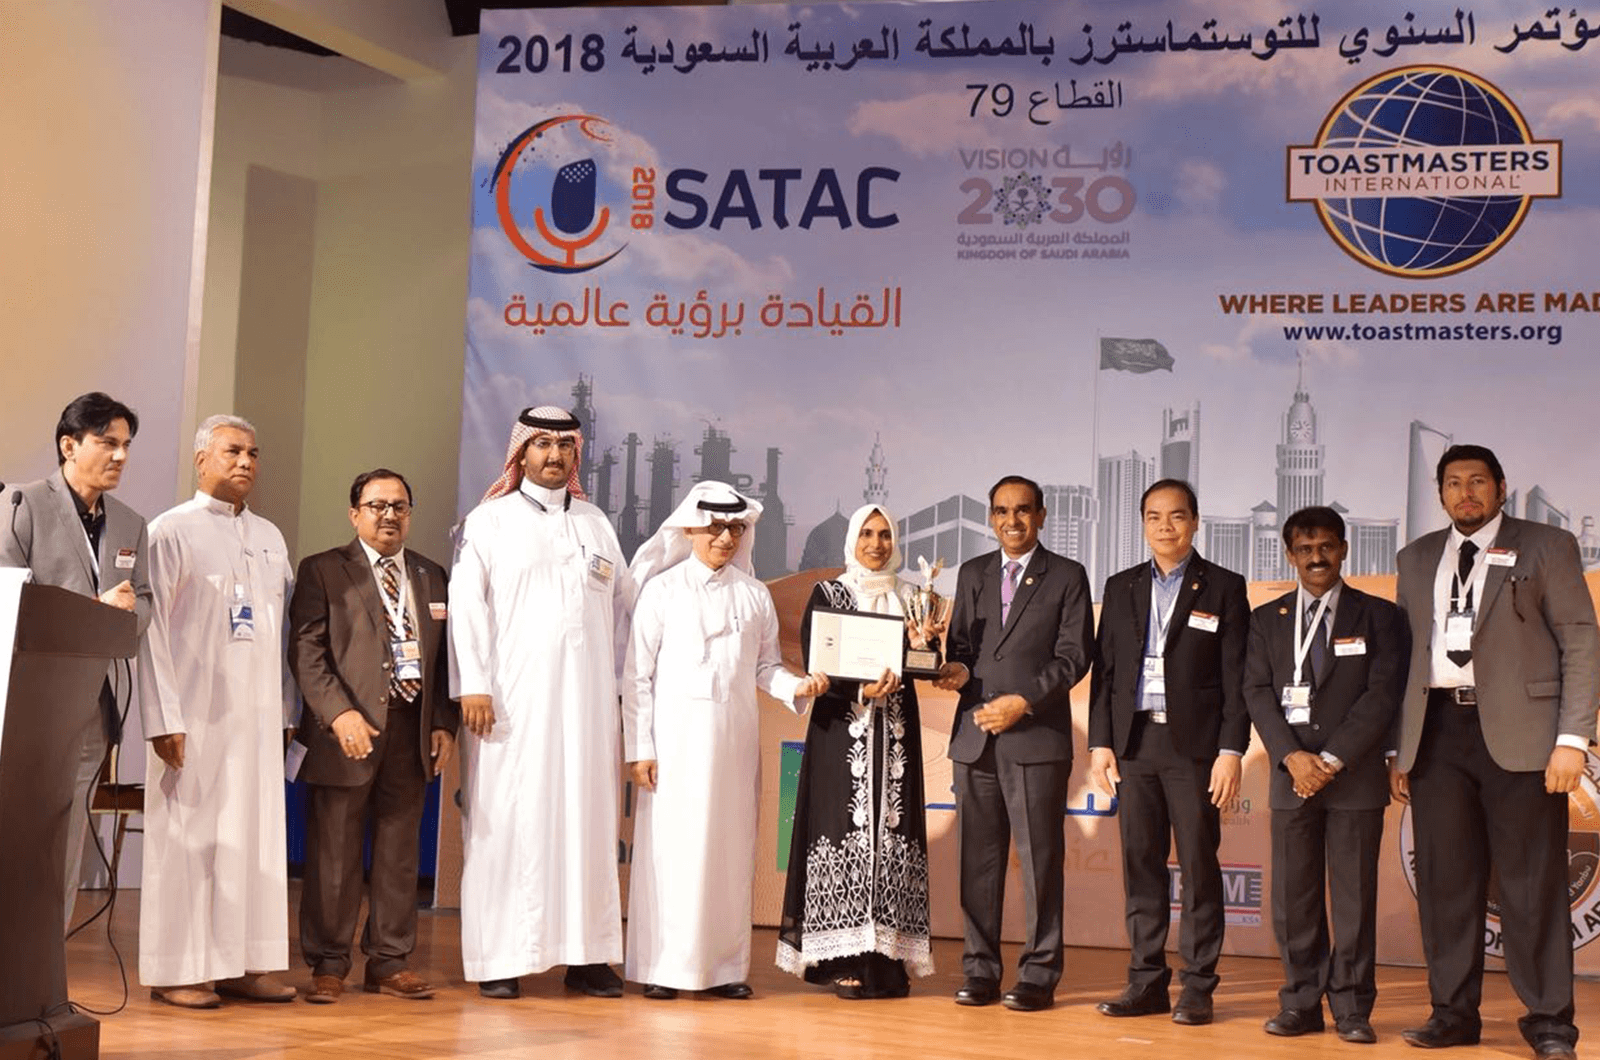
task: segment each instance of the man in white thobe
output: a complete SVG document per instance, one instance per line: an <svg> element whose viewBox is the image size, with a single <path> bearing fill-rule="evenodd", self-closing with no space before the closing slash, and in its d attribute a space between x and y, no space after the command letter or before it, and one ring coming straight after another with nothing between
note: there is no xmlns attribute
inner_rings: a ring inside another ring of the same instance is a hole
<svg viewBox="0 0 1600 1060"><path fill-rule="evenodd" d="M624 752L638 789L630 890L626 978L645 984L645 997L668 1001L684 988L736 999L749 998L750 928L758 811L760 754L757 686L801 714L829 683L821 673L802 678L783 668L778 643L779 624L769 589L751 573L753 529L762 507L720 482L700 482L633 560L632 573L638 591L623 687Z"/></svg>
<svg viewBox="0 0 1600 1060"><path fill-rule="evenodd" d="M155 998L185 1008L215 1008L223 995L257 1001L292 1001L297 991L268 973L288 968L283 732L293 724L294 693L284 660L284 605L293 579L284 541L276 527L244 506L254 484L259 454L253 426L237 417L213 416L201 425L195 441L196 497L158 516L149 527L150 567L154 598L152 621L140 654L139 681L144 734L149 738L140 933L140 977Z"/></svg>
<svg viewBox="0 0 1600 1060"><path fill-rule="evenodd" d="M578 420L565 410L545 406L523 410L511 434L504 473L466 519L450 583L451 697L460 699L464 856L461 890L463 971L487 998L519 997L518 977L566 964L565 985L592 996L620 997L623 983L607 963L622 959L622 941L618 863L620 765L617 680L631 584L615 533L601 510L583 499L576 475L582 444Z"/></svg>

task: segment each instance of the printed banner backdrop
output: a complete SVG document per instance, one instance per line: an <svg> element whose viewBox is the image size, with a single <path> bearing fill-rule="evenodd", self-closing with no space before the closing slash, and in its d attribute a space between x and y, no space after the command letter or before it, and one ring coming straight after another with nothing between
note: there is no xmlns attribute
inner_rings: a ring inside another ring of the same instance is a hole
<svg viewBox="0 0 1600 1060"><path fill-rule="evenodd" d="M994 2L483 12L474 166L474 201L459 509L467 512L498 472L516 410L545 402L574 408L585 422L582 480L632 554L696 480L725 480L764 498L754 555L792 634L812 580L842 563L845 520L865 497L896 513L905 558L958 563L992 549L983 500L996 477L1021 472L1046 485L1045 545L1084 563L1094 584L1145 557L1136 504L1143 487L1167 474L1194 481L1202 501L1201 552L1250 578L1254 604L1288 589L1277 526L1304 504L1338 504L1348 520L1352 583L1392 598L1395 549L1445 522L1430 476L1451 439L1493 445L1508 470L1511 513L1572 529L1591 569L1600 566L1599 486L1588 468L1596 329L1597 153L1600 18L1524 4L1348 3L1289 11L1273 4ZM1071 944L1124 946L1115 808L1083 783L1086 681L1074 699L1081 739L1068 816L1068 921ZM1241 798L1224 812L1230 952L1271 954L1267 763L1253 746ZM960 935L947 740L954 699L923 687L936 932ZM767 710L757 922L776 922L787 852L778 849L785 784L805 722ZM1405 815L1392 807L1385 843L1379 957L1419 960ZM1594 783L1572 801L1574 945L1596 932ZM1020 896L1013 875L1007 930L1020 934ZM1600 971L1600 946L1579 949L1579 970Z"/></svg>

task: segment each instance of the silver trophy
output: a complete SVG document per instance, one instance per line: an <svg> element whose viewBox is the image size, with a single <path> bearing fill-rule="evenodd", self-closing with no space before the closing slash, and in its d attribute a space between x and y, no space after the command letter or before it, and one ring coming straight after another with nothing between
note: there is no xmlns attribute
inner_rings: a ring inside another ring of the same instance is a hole
<svg viewBox="0 0 1600 1060"><path fill-rule="evenodd" d="M943 560L935 560L931 566L926 558L919 556L917 560L923 580L923 585L908 584L902 588L902 601L906 614L910 646L907 651L903 669L905 675L932 679L938 675L942 661L942 652L939 644L949 625L953 601L938 594L933 583L944 567Z"/></svg>

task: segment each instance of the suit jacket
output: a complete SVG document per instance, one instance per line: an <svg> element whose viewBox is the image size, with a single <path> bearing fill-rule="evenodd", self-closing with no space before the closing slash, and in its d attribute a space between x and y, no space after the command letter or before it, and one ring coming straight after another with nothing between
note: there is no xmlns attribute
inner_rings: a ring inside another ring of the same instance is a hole
<svg viewBox="0 0 1600 1060"><path fill-rule="evenodd" d="M1504 516L1493 547L1516 553L1513 565L1489 565L1479 601L1472 644L1478 715L1487 747L1494 761L1508 771L1543 771L1558 734L1567 733L1595 741L1597 704L1600 700L1600 634L1575 537L1562 529ZM1430 676L1435 577L1448 539L1449 528L1424 535L1398 553L1398 599L1411 624L1411 663L1396 736L1399 770L1409 771L1414 763L1424 722Z"/></svg>
<svg viewBox="0 0 1600 1060"><path fill-rule="evenodd" d="M949 750L951 761L970 763L977 760L992 737L997 755L1006 761L1025 764L1072 760L1071 688L1089 671L1093 653L1091 597L1086 573L1080 564L1038 546L1020 577L1007 622L1002 628L1000 596L1002 573L998 550L964 562L959 570L950 627L947 660L965 665L971 676L961 690ZM991 737L975 724L971 713L985 702L1003 694L1018 694L1027 700L1031 712L1009 730Z"/></svg>
<svg viewBox="0 0 1600 1060"><path fill-rule="evenodd" d="M61 471L43 479L16 487L18 501L8 492L0 495L0 566L29 567L36 581L93 597L126 579L133 585L138 634L142 637L151 619L152 593L149 576L146 520L110 494L102 494L101 503L106 517L98 552L99 586L97 590L85 533L71 491ZM102 720L109 743L120 740L120 709L127 705L131 692L128 667L113 660L106 674L114 701L102 704ZM117 566L118 555L130 549L134 560L131 568Z"/></svg>
<svg viewBox="0 0 1600 1060"><path fill-rule="evenodd" d="M378 755L355 761L344 755L330 727L335 718L349 709L357 709L380 734L373 742L378 747L388 720L390 674L393 667L385 607L366 554L358 538L343 547L309 556L300 563L289 610L290 624L289 664L307 708L298 737L308 749L300 775L310 784L354 787L372 780L378 766ZM418 695L423 775L432 777L431 732L437 728L454 733L460 720L458 708L448 695L448 669L444 660L446 618L434 616L433 604L447 603L447 578L442 566L407 548L405 556L422 662L422 688Z"/></svg>
<svg viewBox="0 0 1600 1060"><path fill-rule="evenodd" d="M1322 676L1312 679L1309 652L1301 677L1312 682L1311 723L1290 726L1281 705L1282 688L1294 680L1294 627L1301 619L1295 590L1263 605L1252 612L1243 688L1250 716L1273 764L1269 804L1274 809L1294 809L1305 801L1294 793L1292 779L1283 761L1292 751L1329 752L1345 766L1316 797L1320 804L1339 809L1368 809L1386 806L1390 798L1385 753L1389 732L1399 707L1409 655L1409 636L1402 614L1392 603L1364 593L1347 584L1341 588L1331 631L1333 640L1362 648L1359 654L1339 654L1331 644Z"/></svg>
<svg viewBox="0 0 1600 1060"><path fill-rule="evenodd" d="M1222 747L1242 752L1248 747L1250 722L1241 687L1250 611L1243 577L1206 561L1196 552L1191 554L1164 645L1165 691L1170 734L1177 752L1194 759L1213 759ZM1127 753L1137 702L1138 681L1142 672L1151 604L1151 561L1147 561L1113 575L1106 583L1098 633L1098 652L1091 693L1088 739L1089 747L1110 747L1119 758ZM1189 624L1196 611L1215 616L1219 622L1215 633Z"/></svg>

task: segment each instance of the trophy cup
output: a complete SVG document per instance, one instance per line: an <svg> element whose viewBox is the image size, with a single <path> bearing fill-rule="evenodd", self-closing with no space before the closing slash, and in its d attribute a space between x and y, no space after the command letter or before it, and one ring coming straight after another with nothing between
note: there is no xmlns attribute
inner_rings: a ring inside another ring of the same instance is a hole
<svg viewBox="0 0 1600 1060"><path fill-rule="evenodd" d="M938 675L943 660L939 642L948 627L954 601L940 596L934 588L934 582L943 568L943 560L936 560L931 566L925 557L918 556L918 562L924 585L906 585L902 591L902 600L908 621L909 646L902 671L908 676L932 679Z"/></svg>

